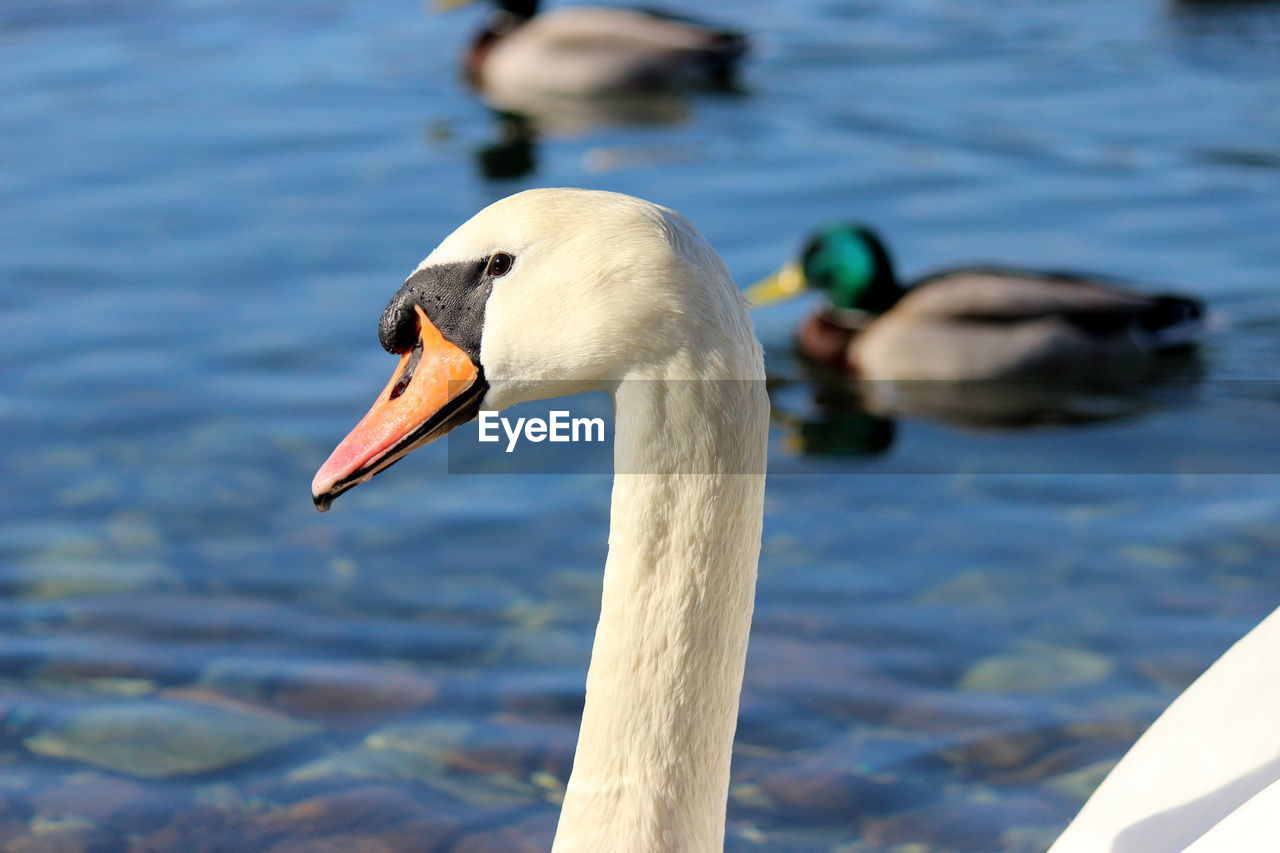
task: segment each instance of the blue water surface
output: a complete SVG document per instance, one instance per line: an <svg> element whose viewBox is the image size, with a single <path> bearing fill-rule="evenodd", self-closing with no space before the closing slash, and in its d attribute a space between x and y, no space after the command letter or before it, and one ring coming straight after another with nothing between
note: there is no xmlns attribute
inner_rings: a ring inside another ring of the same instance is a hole
<svg viewBox="0 0 1280 853"><path fill-rule="evenodd" d="M527 186L581 186L633 193L681 210L702 229L743 285L788 259L808 229L832 218L860 217L882 228L907 273L974 259L1092 270L1177 288L1212 305L1212 328L1202 352L1170 393L1123 419L1015 430L892 415L856 428L861 454L803 455L821 392L789 352L790 330L812 305L794 302L756 315L778 388L759 597L736 752L727 847L735 851L1041 851L1147 723L1214 658L1280 603L1278 464L1280 328L1280 7L1268 3L820 1L670 7L718 17L754 35L741 94L695 96L668 124L550 130L532 144L533 172L492 180L480 166L506 128L460 81L457 57L483 12L434 13L416 3L204 0L7 0L0 8L0 466L0 840L58 837L87 850L544 850L572 757L605 550L610 479L589 466L570 474L450 474L445 444L429 447L319 516L307 495L313 471L377 393L394 365L374 337L385 301L435 243L484 204Z"/></svg>

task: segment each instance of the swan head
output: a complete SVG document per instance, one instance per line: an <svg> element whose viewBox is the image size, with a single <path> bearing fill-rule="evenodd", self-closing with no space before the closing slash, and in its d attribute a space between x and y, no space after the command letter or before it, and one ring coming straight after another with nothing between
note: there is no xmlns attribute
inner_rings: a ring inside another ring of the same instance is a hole
<svg viewBox="0 0 1280 853"><path fill-rule="evenodd" d="M742 300L718 256L686 220L671 210L625 195L585 190L543 189L523 192L491 204L452 233L424 260L391 299L378 324L382 347L400 357L398 367L370 410L321 467L312 483L313 500L322 512L341 493L379 473L412 451L475 417L480 410L499 410L518 403L590 390L609 390L626 378L754 378L747 366L759 353Z"/></svg>

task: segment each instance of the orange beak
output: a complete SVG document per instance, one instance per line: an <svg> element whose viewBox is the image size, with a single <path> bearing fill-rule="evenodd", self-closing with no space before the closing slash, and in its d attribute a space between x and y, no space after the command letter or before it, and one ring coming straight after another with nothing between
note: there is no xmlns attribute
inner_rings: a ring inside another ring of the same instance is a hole
<svg viewBox="0 0 1280 853"><path fill-rule="evenodd" d="M472 419L487 388L479 368L467 353L445 339L419 306L414 306L419 319L419 338L414 347L403 355L391 379L369 411L335 449L316 474L312 484L313 500L318 510L326 511L337 496L390 466L413 450L445 434L456 426Z"/></svg>

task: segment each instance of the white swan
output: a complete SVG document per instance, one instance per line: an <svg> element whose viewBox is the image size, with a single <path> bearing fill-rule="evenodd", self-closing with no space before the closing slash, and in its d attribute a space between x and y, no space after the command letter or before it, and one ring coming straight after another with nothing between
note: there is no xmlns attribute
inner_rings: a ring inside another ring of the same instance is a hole
<svg viewBox="0 0 1280 853"><path fill-rule="evenodd" d="M768 410L762 358L744 303L718 256L682 216L627 196L578 190L531 190L492 204L448 237L418 268L387 307L380 328L383 345L403 357L384 394L317 473L312 490L318 507L484 409L588 389L609 390L616 401L615 468L615 477L602 601L576 755L556 835L554 851L655 853L722 850L731 751L753 602L761 531Z"/></svg>
<svg viewBox="0 0 1280 853"><path fill-rule="evenodd" d="M1245 853L1280 850L1280 614L1277 610L1238 642L1172 703L1121 760L1052 847L1050 853Z"/></svg>
<svg viewBox="0 0 1280 853"><path fill-rule="evenodd" d="M553 850L598 853L705 853L722 849L731 749L753 602L761 529L768 410L761 353L742 300L718 256L679 214L627 196L579 190L533 190L494 203L454 232L419 267L390 302L379 325L381 342L402 358L385 391L316 475L311 489L318 508L484 409L597 388L614 394L617 416L610 547L577 750ZM1052 848L1052 853L1242 853L1280 848L1280 612L1247 635L1173 704L1123 759Z"/></svg>

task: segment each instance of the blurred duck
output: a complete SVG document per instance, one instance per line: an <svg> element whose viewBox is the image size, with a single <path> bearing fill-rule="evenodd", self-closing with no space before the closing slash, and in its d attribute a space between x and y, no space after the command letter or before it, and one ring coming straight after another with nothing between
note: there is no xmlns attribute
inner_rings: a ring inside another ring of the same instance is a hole
<svg viewBox="0 0 1280 853"><path fill-rule="evenodd" d="M487 93L526 93L536 90L550 95L585 98L710 86L729 86L737 62L747 49L747 40L740 34L660 12L607 7L573 6L538 13L538 0L494 0L495 10L485 29L476 36L464 61L468 82ZM437 6L447 9L465 4L468 0L437 0Z"/></svg>
<svg viewBox="0 0 1280 853"><path fill-rule="evenodd" d="M749 289L746 295L755 306L779 301L811 288L823 291L829 303L802 323L796 337L798 350L811 360L869 379L969 380L1080 375L1101 366L1136 362L1156 352L1192 346L1203 329L1203 307L1197 300L1166 294L1145 294L1103 279L1073 274L984 266L949 269L923 277L907 287L898 282L888 250L871 228L845 222L828 227L812 236L798 259Z"/></svg>

